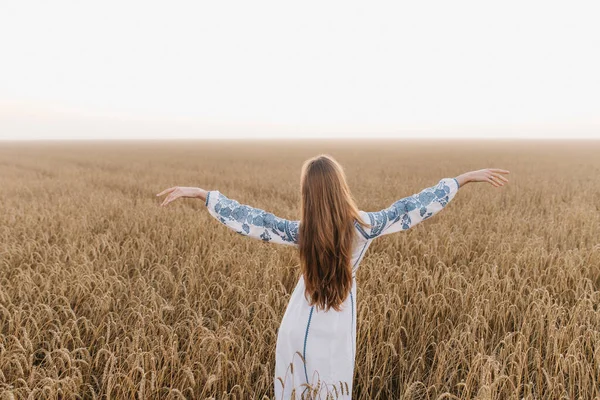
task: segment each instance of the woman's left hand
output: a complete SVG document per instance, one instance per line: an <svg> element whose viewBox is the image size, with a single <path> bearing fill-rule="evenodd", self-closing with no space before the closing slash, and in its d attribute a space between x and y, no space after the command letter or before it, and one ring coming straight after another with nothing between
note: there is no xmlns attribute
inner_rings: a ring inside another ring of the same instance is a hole
<svg viewBox="0 0 600 400"><path fill-rule="evenodd" d="M165 190L155 196L160 196L168 193L168 196L164 200L161 206L165 206L171 202L181 197L206 199L206 190L200 188L194 187L182 187L176 186Z"/></svg>

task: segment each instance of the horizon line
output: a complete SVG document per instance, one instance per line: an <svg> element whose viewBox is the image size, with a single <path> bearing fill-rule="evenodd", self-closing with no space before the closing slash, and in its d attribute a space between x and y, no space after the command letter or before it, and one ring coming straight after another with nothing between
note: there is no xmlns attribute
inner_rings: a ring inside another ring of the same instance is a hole
<svg viewBox="0 0 600 400"><path fill-rule="evenodd" d="M187 137L163 138L57 138L33 138L27 139L0 138L0 142L125 142L129 141L134 142L147 142L186 141L304 141L308 140L319 141L373 141L377 140L390 141L411 140L411 141L450 140L488 141L492 140L509 141L600 141L600 137L515 137L511 136L507 137L468 137L470 136L418 137L413 136L407 137L391 137L387 136L381 137L374 136L368 137L345 137L341 136L329 137L224 137L220 138L212 137L197 137L191 138Z"/></svg>

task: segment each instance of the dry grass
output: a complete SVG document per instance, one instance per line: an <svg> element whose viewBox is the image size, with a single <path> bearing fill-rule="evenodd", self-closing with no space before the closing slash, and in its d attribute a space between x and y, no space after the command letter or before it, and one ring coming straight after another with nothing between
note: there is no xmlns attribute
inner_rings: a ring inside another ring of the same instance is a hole
<svg viewBox="0 0 600 400"><path fill-rule="evenodd" d="M272 396L276 332L298 275L299 262L293 248L241 237L209 216L201 200L183 199L161 209L155 193L174 185L217 189L231 198L294 220L299 218L299 173L303 160L318 153L330 153L343 164L360 209L373 212L438 181L476 168L495 167L511 170L509 185L500 189L482 183L465 185L444 211L412 229L375 239L357 274L358 339L353 398L446 399L599 399L600 393L600 143L478 142L372 142L340 142L53 143L1 143L0 151L0 399L116 398L121 399L261 398Z"/></svg>

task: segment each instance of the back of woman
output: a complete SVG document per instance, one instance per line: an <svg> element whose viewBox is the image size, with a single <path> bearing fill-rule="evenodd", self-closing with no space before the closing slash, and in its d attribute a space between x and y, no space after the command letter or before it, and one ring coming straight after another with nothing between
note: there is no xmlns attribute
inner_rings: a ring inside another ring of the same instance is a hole
<svg viewBox="0 0 600 400"><path fill-rule="evenodd" d="M275 394L277 399L285 399L294 398L293 394L310 393L317 398L326 398L328 393L333 394L333 398L347 399L351 398L356 349L357 316L356 307L356 272L370 244L377 237L407 229L439 212L457 193L459 185L455 178L444 178L435 185L424 189L419 193L397 201L387 208L377 212L358 211L358 217L352 223L352 233L353 241L349 255L349 269L351 284L339 310L332 309L326 310L308 302L304 295L307 289L304 273L301 277L292 294L278 333L276 349ZM323 270L328 270L327 266L319 266ZM320 226L314 226L313 230L318 230ZM312 265L319 265L314 260ZM341 273L338 280L344 277ZM312 232L306 231L307 236Z"/></svg>

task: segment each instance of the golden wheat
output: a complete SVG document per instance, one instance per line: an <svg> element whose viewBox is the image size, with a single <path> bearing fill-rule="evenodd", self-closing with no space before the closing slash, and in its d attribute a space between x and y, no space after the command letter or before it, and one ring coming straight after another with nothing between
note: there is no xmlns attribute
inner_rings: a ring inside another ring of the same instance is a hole
<svg viewBox="0 0 600 400"><path fill-rule="evenodd" d="M353 396L358 399L591 399L600 397L600 142L424 142L403 140L392 142L366 141L232 142L61 142L1 143L0 148L0 399L92 399L97 398L136 399L261 399L273 396L274 353L278 327L299 274L299 261L293 248L239 236L210 217L200 200L183 198L162 209L155 193L175 185L215 189L240 202L268 210L284 218L299 219L299 169L306 158L328 152L343 164L359 208L373 212L438 181L470 170L491 167L510 169L509 184L500 189L480 182L464 186L444 211L410 230L375 239L357 274L357 349Z"/></svg>

